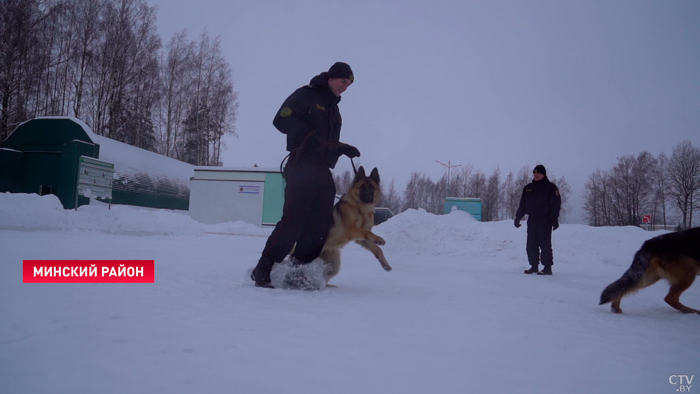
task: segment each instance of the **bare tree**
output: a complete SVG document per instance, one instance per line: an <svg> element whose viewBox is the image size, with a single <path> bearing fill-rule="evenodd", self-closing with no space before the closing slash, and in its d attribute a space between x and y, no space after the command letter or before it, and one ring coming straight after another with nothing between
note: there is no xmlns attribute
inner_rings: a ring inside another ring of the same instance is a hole
<svg viewBox="0 0 700 394"><path fill-rule="evenodd" d="M557 178L554 174L547 178L558 187L561 200L561 204L559 220L561 222L566 222L566 216L569 212L570 208L569 199L570 194L571 196L571 187L565 177Z"/></svg>
<svg viewBox="0 0 700 394"><path fill-rule="evenodd" d="M383 190L381 199L378 206L384 207L388 208L395 214L402 212L402 204L401 196L396 192L395 187L395 183L393 178L387 189L382 186Z"/></svg>
<svg viewBox="0 0 700 394"><path fill-rule="evenodd" d="M434 183L431 181L432 187L428 196L429 200L428 204L426 208L427 211L436 214L444 214L444 206L447 194L448 184L447 178L448 177L444 176Z"/></svg>
<svg viewBox="0 0 700 394"><path fill-rule="evenodd" d="M222 137L226 134L236 135L233 126L237 113L238 102L237 95L233 89L233 85L230 68L223 58L221 51L219 38L211 39L206 31L201 34L193 62L192 75L191 99L187 104L184 126L184 136L181 152L181 159L190 163L198 165L218 165Z"/></svg>
<svg viewBox="0 0 700 394"><path fill-rule="evenodd" d="M43 22L37 32L37 39L30 50L36 69L36 73L32 75L31 83L27 87L31 86L31 93L25 99L29 115L33 116L38 113L50 115L62 115L67 99L67 94L66 84L67 80L68 62L71 56L71 41L74 33L68 28L70 16L69 6L63 7L63 4L48 1L44 4L52 9L45 14Z"/></svg>
<svg viewBox="0 0 700 394"><path fill-rule="evenodd" d="M665 230L667 227L667 205L668 187L666 174L667 172L669 158L664 153L660 153L657 159L658 164L653 173L652 208L651 212L653 224L662 224Z"/></svg>
<svg viewBox="0 0 700 394"><path fill-rule="evenodd" d="M482 195L482 222L498 220L499 197L500 195L499 189L500 181L500 169L496 168L487 180L485 189Z"/></svg>
<svg viewBox="0 0 700 394"><path fill-rule="evenodd" d="M417 209L419 205L419 201L418 181L421 175L417 172L413 171L410 175L409 180L404 190L404 205L402 210L413 209Z"/></svg>
<svg viewBox="0 0 700 394"><path fill-rule="evenodd" d="M404 203L403 210L423 208L427 211L434 209L431 204L432 196L436 186L428 176L417 172L412 172L404 193Z"/></svg>
<svg viewBox="0 0 700 394"><path fill-rule="evenodd" d="M637 156L629 155L618 158L617 164L609 171L596 170L586 182L584 190L584 211L590 225L598 226L625 225L640 225L643 214L651 214L655 222L666 221L666 202L667 184L661 174L668 171L666 155L660 155L658 160L648 152L644 151ZM661 212L662 218L657 220L657 211Z"/></svg>
<svg viewBox="0 0 700 394"><path fill-rule="evenodd" d="M91 91L93 103L92 107L91 122L95 133L152 150L154 129L150 121L159 94L158 89L158 59L157 52L161 46L160 39L156 31L156 10L141 0L111 0L104 4L99 26L101 31L94 55Z"/></svg>
<svg viewBox="0 0 700 394"><path fill-rule="evenodd" d="M28 116L30 103L37 89L37 82L41 77L42 72L41 68L47 61L40 58L41 52L36 44L40 41L41 32L49 14L49 5L46 1L34 0L2 0L0 4L0 141L5 139L14 128L18 122L26 120Z"/></svg>
<svg viewBox="0 0 700 394"><path fill-rule="evenodd" d="M453 177L450 183L450 187L448 191L448 197L469 197L467 194L467 186L474 169L472 164L463 165L454 171Z"/></svg>
<svg viewBox="0 0 700 394"><path fill-rule="evenodd" d="M585 183L583 199L584 203L583 207L584 215L587 219L589 224L593 226L603 226L607 224L608 215L606 214L607 196L605 189L606 179L605 173L598 168L594 173L589 176Z"/></svg>
<svg viewBox="0 0 700 394"><path fill-rule="evenodd" d="M467 196L473 198L482 198L486 191L486 186L487 180L485 175L482 171L477 169L470 178L469 182L467 186Z"/></svg>
<svg viewBox="0 0 700 394"><path fill-rule="evenodd" d="M533 181L533 174L530 165L524 165L519 171L515 180L515 188L519 191L520 195L518 196L518 200L519 200L523 190L527 184Z"/></svg>
<svg viewBox="0 0 700 394"><path fill-rule="evenodd" d="M205 31L197 42L189 42L184 31L176 33L168 46L167 62L162 61L161 41L156 29L156 8L148 6L145 0L2 0L0 4L0 140L4 139L20 122L36 116L55 115L71 115L83 119L98 134L200 165L220 165L224 135L234 135L238 104L237 94L233 88L231 68L222 55L218 38L212 40Z"/></svg>
<svg viewBox="0 0 700 394"><path fill-rule="evenodd" d="M77 0L73 9L73 25L76 30L75 46L73 51L75 55L71 60L72 66L72 76L71 81L75 88L73 103L73 115L78 118L84 118L84 101L86 94L86 86L94 59L94 55L97 50L97 45L100 37L99 20L104 8L105 0Z"/></svg>
<svg viewBox="0 0 700 394"><path fill-rule="evenodd" d="M334 181L336 189L336 193L340 195L345 194L349 189L352 184L353 180L353 176L349 170L345 170L341 175L334 176Z"/></svg>
<svg viewBox="0 0 700 394"><path fill-rule="evenodd" d="M657 164L656 159L647 151L641 153L636 157L632 155L628 155L618 158L618 162L609 174L608 190L611 200L611 212L614 217L614 222L620 225L640 225L642 213L650 204L650 199L653 181L653 174Z"/></svg>
<svg viewBox="0 0 700 394"><path fill-rule="evenodd" d="M503 215L500 217L503 219L513 219L518 208L522 193L526 185L532 181L532 175L529 164L520 168L517 174L509 173L501 188L502 208Z"/></svg>
<svg viewBox="0 0 700 394"><path fill-rule="evenodd" d="M162 153L168 156L175 153L181 138L185 107L189 97L191 83L190 72L194 55L194 43L187 40L187 30L181 30L173 36L167 46L167 57L162 69L162 85L163 91L162 100L164 135L162 139Z"/></svg>
<svg viewBox="0 0 700 394"><path fill-rule="evenodd" d="M499 219L514 219L519 203L520 198L521 196L522 188L517 186L514 173L510 171L501 186L501 199Z"/></svg>
<svg viewBox="0 0 700 394"><path fill-rule="evenodd" d="M695 194L700 190L700 149L694 147L690 141L686 140L673 148L673 152L668 164L668 183L670 190L670 194L674 200L675 206L679 209L682 219L682 228L688 228L692 226Z"/></svg>

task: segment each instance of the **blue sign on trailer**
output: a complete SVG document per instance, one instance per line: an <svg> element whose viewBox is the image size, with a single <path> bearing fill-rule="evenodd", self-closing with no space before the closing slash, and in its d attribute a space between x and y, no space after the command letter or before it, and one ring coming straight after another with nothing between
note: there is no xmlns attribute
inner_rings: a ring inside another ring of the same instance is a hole
<svg viewBox="0 0 700 394"><path fill-rule="evenodd" d="M477 198L468 198L448 197L445 200L444 211L445 215L451 212L455 208L459 210L464 211L472 215L476 220L481 221L482 208L482 204L481 199Z"/></svg>

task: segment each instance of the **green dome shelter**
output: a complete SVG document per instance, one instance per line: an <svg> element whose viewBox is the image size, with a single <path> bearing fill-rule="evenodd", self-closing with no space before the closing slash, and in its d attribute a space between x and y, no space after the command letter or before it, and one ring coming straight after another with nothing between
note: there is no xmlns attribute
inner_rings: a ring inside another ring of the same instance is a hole
<svg viewBox="0 0 700 394"><path fill-rule="evenodd" d="M52 118L38 118L23 123L15 129L2 144L0 151L0 192L55 194L66 209L75 207L75 197L77 192L78 162L80 156L99 158L99 145L95 144L82 126L67 118L62 119ZM78 200L78 205L83 205L89 202L87 198L81 196Z"/></svg>
<svg viewBox="0 0 700 394"><path fill-rule="evenodd" d="M114 164L114 175L112 181L112 203L157 208L188 210L189 204L190 178L194 173L194 166L183 162L97 135L81 120L70 117L40 117L25 122L18 126L0 146L0 192L50 194L57 195L66 210L89 203L89 198L77 196L78 190L78 175L81 156L100 160Z"/></svg>

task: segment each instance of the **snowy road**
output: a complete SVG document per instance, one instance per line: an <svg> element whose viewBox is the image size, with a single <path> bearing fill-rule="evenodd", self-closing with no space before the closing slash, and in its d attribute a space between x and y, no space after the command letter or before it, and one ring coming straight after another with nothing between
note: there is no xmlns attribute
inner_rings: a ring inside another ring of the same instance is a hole
<svg viewBox="0 0 700 394"><path fill-rule="evenodd" d="M436 216L416 211L405 212L375 229L387 242L385 253L394 270L387 274L369 253L352 244L344 251L342 272L331 282L339 287L313 292L255 288L247 277L265 243L265 231L242 225L235 226L237 235L206 234L233 230L198 225L184 215L159 211L149 223L143 224L144 211L122 207L117 214L93 206L56 213L69 227L37 232L42 217L52 217L48 210L40 217L23 216L8 206L19 202L5 198L0 214L8 221L0 235L0 390L5 393L562 393L674 393L679 387L668 382L671 374L700 376L700 316L680 314L662 302L668 286L660 283L622 300L623 315L615 315L596 303L603 288L622 274L642 241L654 235L635 228L596 228L566 224L554 233L555 263L553 277L525 276L525 232L508 222L480 223L458 215ZM154 284L22 284L22 259L154 259L156 276ZM696 284L683 295L683 303L700 308L700 286ZM129 225L143 229L143 234L129 235ZM24 203L46 206L45 198Z"/></svg>

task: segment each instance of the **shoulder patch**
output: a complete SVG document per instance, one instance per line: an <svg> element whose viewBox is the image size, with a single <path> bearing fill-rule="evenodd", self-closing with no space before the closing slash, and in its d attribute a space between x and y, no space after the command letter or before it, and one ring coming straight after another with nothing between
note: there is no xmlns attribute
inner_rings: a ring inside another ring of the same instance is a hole
<svg viewBox="0 0 700 394"><path fill-rule="evenodd" d="M555 195L560 196L560 194L558 190L555 190Z"/></svg>
<svg viewBox="0 0 700 394"><path fill-rule="evenodd" d="M316 108L322 111L326 111L326 108L318 104L316 104Z"/></svg>
<svg viewBox="0 0 700 394"><path fill-rule="evenodd" d="M283 117L288 117L292 115L292 109L289 107L284 107L280 112L280 116Z"/></svg>

